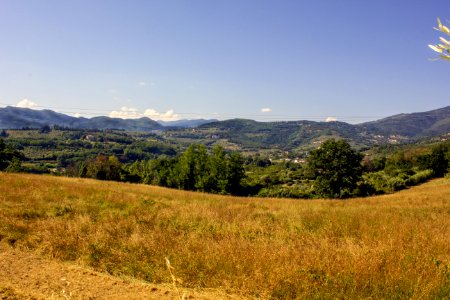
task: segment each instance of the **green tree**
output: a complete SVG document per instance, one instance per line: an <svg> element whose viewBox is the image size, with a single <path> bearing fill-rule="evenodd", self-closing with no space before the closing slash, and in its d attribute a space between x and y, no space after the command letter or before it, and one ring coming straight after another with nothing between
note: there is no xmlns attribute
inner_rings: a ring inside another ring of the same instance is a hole
<svg viewBox="0 0 450 300"><path fill-rule="evenodd" d="M12 162L13 164L12 168L17 168L20 163L20 162L23 157L21 153L9 145L6 144L3 140L4 139L0 139L0 171L3 170L7 169L10 165Z"/></svg>
<svg viewBox="0 0 450 300"><path fill-rule="evenodd" d="M85 176L88 177L97 179L102 180L111 180L120 181L122 178L122 165L115 156L107 157L103 155L98 155L95 159L88 162L87 164L87 168L85 172Z"/></svg>
<svg viewBox="0 0 450 300"><path fill-rule="evenodd" d="M339 198L345 198L351 196L362 176L362 168L361 163L362 159L362 155L351 148L349 144L343 140L337 140L331 139L323 143L320 148L311 151L307 161L307 172L314 180L315 191L320 197Z"/></svg>
<svg viewBox="0 0 450 300"><path fill-rule="evenodd" d="M208 157L207 149L205 145L197 145L195 153L195 167L194 171L195 185L195 190L203 191L208 192L212 189L211 183L210 166L209 155Z"/></svg>
<svg viewBox="0 0 450 300"><path fill-rule="evenodd" d="M86 177L87 171L87 167L86 162L82 161L80 165L78 171L78 176L83 178Z"/></svg>
<svg viewBox="0 0 450 300"><path fill-rule="evenodd" d="M44 125L40 128L39 132L41 133L45 133L46 134L51 132L52 130L50 126L48 125Z"/></svg>
<svg viewBox="0 0 450 300"><path fill-rule="evenodd" d="M191 145L181 156L177 165L177 172L178 176L179 188L186 190L195 190L196 180L196 167L197 145Z"/></svg>
<svg viewBox="0 0 450 300"><path fill-rule="evenodd" d="M241 181L245 178L245 174L243 166L243 160L240 154L236 152L234 152L229 155L226 166L226 176L227 180L226 191L231 194L238 195L242 193L242 188Z"/></svg>
<svg viewBox="0 0 450 300"><path fill-rule="evenodd" d="M19 172L23 171L22 165L21 164L21 160L16 156L14 156L11 160L11 161L8 166L5 170L7 172Z"/></svg>
<svg viewBox="0 0 450 300"><path fill-rule="evenodd" d="M7 137L10 135L3 129L0 133L0 137Z"/></svg>
<svg viewBox="0 0 450 300"><path fill-rule="evenodd" d="M227 160L226 154L223 148L219 145L213 148L213 152L209 160L210 164L209 172L210 176L210 186L211 186L210 190L213 192L222 193L226 193L227 183L227 164L226 160Z"/></svg>
<svg viewBox="0 0 450 300"><path fill-rule="evenodd" d="M432 153L419 157L419 164L422 169L428 169L433 170L435 176L440 177L444 176L447 172L449 167L449 161L447 157L447 154L449 150L448 146L443 144L436 146L432 149Z"/></svg>
<svg viewBox="0 0 450 300"><path fill-rule="evenodd" d="M172 187L177 187L177 182L174 170L176 164L176 160L170 158L162 157L151 161L146 165L150 168L148 173L151 178L150 183L161 186Z"/></svg>

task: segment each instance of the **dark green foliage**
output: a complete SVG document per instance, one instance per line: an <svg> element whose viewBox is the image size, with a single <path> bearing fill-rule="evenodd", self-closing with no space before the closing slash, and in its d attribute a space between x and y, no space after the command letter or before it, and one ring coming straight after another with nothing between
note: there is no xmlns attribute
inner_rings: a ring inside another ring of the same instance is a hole
<svg viewBox="0 0 450 300"><path fill-rule="evenodd" d="M21 166L22 154L11 146L6 144L3 140L4 139L0 139L0 171L3 170L7 169L7 171L14 172L21 171Z"/></svg>
<svg viewBox="0 0 450 300"><path fill-rule="evenodd" d="M433 170L436 177L440 177L444 176L447 172L449 167L449 161L448 154L450 149L448 145L441 144L436 146L432 149L432 153L419 157L419 164L422 169L429 169Z"/></svg>
<svg viewBox="0 0 450 300"><path fill-rule="evenodd" d="M162 155L175 156L176 152L174 148L165 144L159 142L149 141L134 141L127 146L124 150L124 155L127 161L146 160L153 158L157 156Z"/></svg>
<svg viewBox="0 0 450 300"><path fill-rule="evenodd" d="M23 170L22 166L21 161L18 156L14 156L11 160L8 166L5 170L7 172L22 172Z"/></svg>
<svg viewBox="0 0 450 300"><path fill-rule="evenodd" d="M0 134L0 138L3 137L8 137L9 135L4 129L2 130L1 130Z"/></svg>
<svg viewBox="0 0 450 300"><path fill-rule="evenodd" d="M272 149L276 148L288 150L292 150L298 147L310 147L309 143L318 138L335 136L350 139L361 145L366 145L371 143L366 138L362 136L355 126L341 122L324 122L302 121L276 122L259 122L251 120L241 119L228 120L210 123L200 126L196 134L197 136L210 135L212 131L217 135L245 148L254 149Z"/></svg>
<svg viewBox="0 0 450 300"><path fill-rule="evenodd" d="M127 168L127 172L132 176L140 177L140 182L181 189L226 194L243 194L245 190L242 185L242 181L245 176L242 157L237 153L226 153L222 147L218 146L213 149L210 154L204 145L191 145L179 158L175 159L163 157L145 161L135 162Z"/></svg>
<svg viewBox="0 0 450 300"><path fill-rule="evenodd" d="M245 165L250 165L258 167L267 167L271 165L272 163L269 158L265 157L262 157L258 154L257 153L254 157L252 156L247 157L244 162Z"/></svg>
<svg viewBox="0 0 450 300"><path fill-rule="evenodd" d="M231 153L226 161L226 185L225 192L232 194L236 194L234 195L240 194L241 186L241 181L245 176L243 166L243 162L242 158L239 153L235 152Z"/></svg>
<svg viewBox="0 0 450 300"><path fill-rule="evenodd" d="M410 171L414 165L415 163L414 158L412 157L408 157L405 152L406 151L397 151L389 157L386 160L384 169L388 174L396 176L400 173L404 173L406 171Z"/></svg>
<svg viewBox="0 0 450 300"><path fill-rule="evenodd" d="M182 155L179 159L176 169L177 169L178 176L179 188L186 190L204 190L205 184L206 179L202 177L207 176L207 172L206 167L207 158L206 147L203 145L191 145Z"/></svg>
<svg viewBox="0 0 450 300"><path fill-rule="evenodd" d="M52 129L51 128L49 125L45 125L41 127L39 131L41 133L50 133Z"/></svg>
<svg viewBox="0 0 450 300"><path fill-rule="evenodd" d="M86 177L98 179L103 180L111 180L120 181L122 178L122 165L115 156L110 156L108 157L101 155L90 161L88 161L85 171L84 169L80 169L80 173L82 174L85 172ZM84 168L83 164L81 167Z"/></svg>
<svg viewBox="0 0 450 300"><path fill-rule="evenodd" d="M364 170L368 172L376 172L384 169L386 165L386 160L387 160L385 156L382 156L382 157L371 159L364 161Z"/></svg>
<svg viewBox="0 0 450 300"><path fill-rule="evenodd" d="M88 168L87 167L86 162L82 162L81 165L80 165L78 170L79 170L77 175L79 176L77 177L81 177L83 178L87 176L87 172Z"/></svg>
<svg viewBox="0 0 450 300"><path fill-rule="evenodd" d="M443 176L448 172L449 160L449 153L450 145L449 141L444 141L436 144L424 145L406 146L402 148L390 149L394 152L385 159L385 169L376 169L376 172L368 172L364 174L365 184L373 188L374 193L389 193L422 183L430 179ZM366 161L366 170L370 171L370 161ZM380 158L383 159L385 155ZM373 161L377 160L376 157Z"/></svg>
<svg viewBox="0 0 450 300"><path fill-rule="evenodd" d="M332 139L323 143L320 148L313 150L307 160L308 164L307 168L310 176L315 179L315 190L318 195L322 197L337 198L345 198L351 196L356 188L358 183L361 179L362 173L362 167L361 165L362 155L351 148L349 144L342 140L337 140Z"/></svg>
<svg viewBox="0 0 450 300"><path fill-rule="evenodd" d="M222 147L216 146L213 150L212 154L209 158L209 171L208 190L213 191L219 193L223 193L227 190L228 180L227 175L229 170L227 168L227 155ZM242 171L242 164L240 167Z"/></svg>
<svg viewBox="0 0 450 300"><path fill-rule="evenodd" d="M222 147L216 146L211 155L207 153L207 148L203 145L191 145L183 154L179 159L175 167L178 178L178 188L189 190L196 190L208 192L227 194L240 194L242 191L241 181L244 177L243 161L241 157L238 153L226 153Z"/></svg>
<svg viewBox="0 0 450 300"><path fill-rule="evenodd" d="M299 198L365 196L382 193L388 193L421 183L436 176L443 176L448 168L450 141L442 141L445 137L422 141L414 144L386 145L366 149L364 160L364 180L352 179L344 180L339 175L328 180L324 173L324 167L303 164L311 148L288 151L272 143L279 137L272 137L275 124L280 136L292 133L291 137L305 139L308 132L312 133L318 128L314 122L279 122L271 124L242 120L230 120L184 132L199 137L197 145L191 145L192 140L180 141L167 135L169 132L174 135L181 131L174 130L164 133L145 133L104 130L88 130L57 127L48 133L41 133L37 130L9 130L0 148L0 169L13 172L49 173L53 174L151 184L174 188L225 194ZM268 149L244 150L245 159L236 153L230 153L220 146L245 148L246 138L258 148L262 142ZM242 145L230 145L226 140L227 134L232 142L235 136L241 139ZM337 160L333 159L328 162L331 170L345 171L345 167L336 169ZM337 123L332 126L345 128L342 124Z"/></svg>

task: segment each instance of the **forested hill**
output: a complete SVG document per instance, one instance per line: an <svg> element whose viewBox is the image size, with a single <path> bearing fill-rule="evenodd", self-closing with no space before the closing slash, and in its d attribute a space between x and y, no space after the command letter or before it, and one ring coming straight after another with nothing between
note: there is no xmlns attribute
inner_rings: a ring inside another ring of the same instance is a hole
<svg viewBox="0 0 450 300"><path fill-rule="evenodd" d="M292 149L300 147L311 147L329 138L344 138L361 147L387 143L399 143L412 141L418 138L446 135L450 132L450 106L427 112L397 115L376 121L354 125L342 122L287 121L273 122L258 122L253 120L239 119L234 119L222 121L206 120L182 120L177 123L167 123L161 124L148 118L132 119L122 119L105 117L83 118L76 118L49 110L36 110L12 107L0 108L0 129L19 129L24 127L39 128L45 125L66 127L80 129L115 129L148 132L155 130L166 131L166 136L191 140L224 140L245 148L267 148ZM196 130L179 128L179 127L197 127Z"/></svg>
<svg viewBox="0 0 450 300"><path fill-rule="evenodd" d="M62 127L66 127L80 129L115 129L133 131L149 131L161 129L164 127L155 121L148 118L132 119L124 119L104 117L84 118L77 118L49 110L36 110L25 108L8 107L0 108L0 129L19 129L24 127L37 128L47 125L52 126L56 125Z"/></svg>
<svg viewBox="0 0 450 300"><path fill-rule="evenodd" d="M358 125L359 128L372 134L387 135L400 135L409 137L426 136L432 136L444 134L450 132L450 106L448 106L443 108L430 111L408 114L402 114L396 115L372 122L365 123Z"/></svg>
<svg viewBox="0 0 450 300"><path fill-rule="evenodd" d="M170 128L192 128L206 123L218 121L214 119L210 120L200 119L187 119L172 121L156 121L145 117L137 119L128 119L112 118L104 116L89 118L78 118L70 116L50 110L36 110L25 108L20 108L8 106L4 108L0 108L0 129L20 129L25 127L34 128L39 128L45 125L65 127L79 129L97 129L101 130L108 129L116 129L130 131L141 131L146 132L154 130L160 130Z"/></svg>
<svg viewBox="0 0 450 300"><path fill-rule="evenodd" d="M367 146L384 143L398 143L410 141L422 137L431 137L450 134L450 106L436 110L419 113L397 115L376 121L354 125L341 122L324 122L302 121L276 122L259 122L243 119L237 119L215 122L200 126L199 129L214 133L216 137L224 138L241 145L249 147L259 146L264 147L294 148L305 145L310 146L332 137L347 139L360 146Z"/></svg>
<svg viewBox="0 0 450 300"><path fill-rule="evenodd" d="M317 139L321 139L333 137L340 137L359 141L364 139L360 134L355 126L342 122L328 122L300 121L278 122L259 122L251 120L241 119L234 119L206 124L199 127L199 131L204 130L214 133L214 136L229 140L234 143L251 148L274 148L272 147L287 149L295 148L302 145L312 145Z"/></svg>

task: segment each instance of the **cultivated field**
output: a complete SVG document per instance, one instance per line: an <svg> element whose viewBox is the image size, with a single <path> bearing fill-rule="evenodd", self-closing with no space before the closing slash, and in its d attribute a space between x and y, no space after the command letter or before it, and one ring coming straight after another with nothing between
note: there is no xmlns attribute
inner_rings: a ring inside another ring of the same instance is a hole
<svg viewBox="0 0 450 300"><path fill-rule="evenodd" d="M307 299L348 298L410 298L414 299L445 298L450 296L450 179L440 179L392 195L342 201L338 200L283 200L227 197L173 190L142 185L32 175L0 173L0 250L4 258L14 255L32 255L33 259L21 259L25 264L41 258L53 263L94 272L108 273L115 280L145 281L154 284L172 284L171 271L179 280L176 284L178 291L160 295L170 297L182 295L183 291L197 291L200 299L202 288L214 288L217 294L209 294L211 299L227 293L250 298ZM0 272L0 295L14 294L18 284L14 282L12 273L2 277ZM76 298L85 295L81 289L72 288L70 297ZM60 290L50 295L68 298L69 284L63 296ZM165 259L169 259L173 268L169 273ZM26 266L18 264L17 274ZM98 289L112 289L99 284ZM21 293L26 293L26 287L21 286ZM29 291L40 288L31 286Z"/></svg>

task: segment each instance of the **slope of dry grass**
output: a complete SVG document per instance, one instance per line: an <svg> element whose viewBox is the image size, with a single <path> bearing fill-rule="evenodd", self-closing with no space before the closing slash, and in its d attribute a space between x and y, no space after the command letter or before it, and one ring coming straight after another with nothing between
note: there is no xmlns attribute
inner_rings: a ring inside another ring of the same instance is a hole
<svg viewBox="0 0 450 300"><path fill-rule="evenodd" d="M155 283L171 283L164 258L169 258L183 287L219 287L229 292L253 297L286 299L301 298L444 298L450 294L450 179L441 179L392 195L343 201L318 200L312 201L239 198L194 193L147 186L79 179L0 173L0 238L2 243L58 260L76 262L113 275L133 277Z"/></svg>

